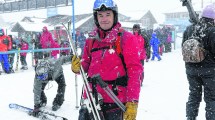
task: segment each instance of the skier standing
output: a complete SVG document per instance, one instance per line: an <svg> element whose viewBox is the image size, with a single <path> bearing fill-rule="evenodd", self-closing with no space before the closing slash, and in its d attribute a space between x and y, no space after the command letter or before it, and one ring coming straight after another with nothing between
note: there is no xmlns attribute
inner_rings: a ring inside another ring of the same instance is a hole
<svg viewBox="0 0 215 120"><path fill-rule="evenodd" d="M154 61L154 60L156 56L159 62L161 59L160 55L159 54L159 47L160 41L157 37L156 33L154 32L153 31L152 36L150 42L151 47L152 45L152 49L153 51L151 60Z"/></svg>
<svg viewBox="0 0 215 120"><path fill-rule="evenodd" d="M14 61L14 59L15 53L11 53L7 56L9 57L9 62L10 66L9 69L10 67L10 72L13 73L14 73L13 67ZM15 38L14 40L12 35L8 35L11 39L12 43L12 47L11 51L13 51L17 50L17 44L15 40Z"/></svg>
<svg viewBox="0 0 215 120"><path fill-rule="evenodd" d="M21 54L20 52L20 59L22 67L19 69L26 70L28 69L26 58L27 54L26 52L22 52ZM28 50L29 45L28 44L27 42L22 39L24 38L19 39L21 40L20 49L23 50Z"/></svg>
<svg viewBox="0 0 215 120"><path fill-rule="evenodd" d="M138 43L135 39L135 36L131 33L124 30L121 37L121 45L116 45L116 40L118 37L119 29L121 28L121 24L118 21L118 8L114 1L110 0L95 0L93 9L94 21L97 27L90 33L90 37L86 41L83 54L81 60L75 56L73 56L72 61L72 70L75 74L80 72L80 63L84 70L88 75L88 79L90 84L95 87L91 89L96 89L96 93L101 95L103 99L103 104L101 104L101 109L103 113L105 120L135 120L136 118L139 97L141 78L143 69L138 54ZM96 75L100 75L103 81L107 83L109 88L114 92L121 102L125 104L127 109L124 113L99 85L96 85L96 82L93 82ZM122 53L124 60L120 57L117 51L120 46L122 47ZM91 39L95 41L91 44L90 44ZM91 45L92 49L89 49ZM82 115L78 117L83 117Z"/></svg>
<svg viewBox="0 0 215 120"><path fill-rule="evenodd" d="M185 65L188 83L189 83L189 91L190 91L188 100L186 104L186 114L187 120L196 120L198 114L200 103L202 100L202 93L204 93L204 100L206 104L205 111L206 109L206 120L215 120L215 67L215 16L215 4L210 4L204 8L202 12L202 15L200 19L200 27L195 27L195 23L187 27L183 35L182 44L187 40L193 36L195 30L196 31L202 31L196 35L201 36L199 35L203 36L202 41L204 48L207 53L204 60L202 62L196 63L185 62Z"/></svg>
<svg viewBox="0 0 215 120"><path fill-rule="evenodd" d="M5 34L3 29L1 27L0 29L0 52L6 52L11 49L12 46L10 37L6 35ZM0 64L2 64L2 67L5 72L5 73L9 74L10 72L10 68L9 68L10 66L8 58L8 54L0 54Z"/></svg>
<svg viewBox="0 0 215 120"><path fill-rule="evenodd" d="M51 48L55 46L54 44L56 44L54 40L53 39L52 34L49 32L47 27L45 25L42 30L43 31L40 38L40 43L42 47L42 49ZM51 57L51 52L47 51L45 51L44 50L43 55L44 58Z"/></svg>
<svg viewBox="0 0 215 120"><path fill-rule="evenodd" d="M137 42L138 40L139 47L139 51L138 51L140 59L141 62L143 67L143 71L141 85L142 87L142 83L144 78L144 61L146 58L146 52L145 45L145 41L141 34L141 32L140 25L138 24L134 24L133 27L133 34L135 35Z"/></svg>

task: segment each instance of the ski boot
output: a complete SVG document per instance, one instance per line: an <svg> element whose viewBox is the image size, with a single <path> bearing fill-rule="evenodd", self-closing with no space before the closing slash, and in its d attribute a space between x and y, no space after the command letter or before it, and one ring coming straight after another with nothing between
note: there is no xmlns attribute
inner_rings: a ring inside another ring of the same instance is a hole
<svg viewBox="0 0 215 120"><path fill-rule="evenodd" d="M10 69L10 73L15 73L13 69Z"/></svg>
<svg viewBox="0 0 215 120"><path fill-rule="evenodd" d="M188 117L187 120L196 120L196 117Z"/></svg>
<svg viewBox="0 0 215 120"><path fill-rule="evenodd" d="M23 66L19 69L24 70L28 70L28 67L27 66Z"/></svg>
<svg viewBox="0 0 215 120"><path fill-rule="evenodd" d="M61 106L57 104L54 104L52 107L53 112L54 111L57 111Z"/></svg>

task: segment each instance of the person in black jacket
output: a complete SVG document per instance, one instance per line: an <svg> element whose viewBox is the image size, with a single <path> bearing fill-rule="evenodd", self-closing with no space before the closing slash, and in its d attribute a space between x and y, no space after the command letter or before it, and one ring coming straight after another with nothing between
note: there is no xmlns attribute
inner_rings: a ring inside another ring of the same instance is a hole
<svg viewBox="0 0 215 120"><path fill-rule="evenodd" d="M183 35L183 39L182 44L192 36L193 36L194 31L199 31L197 35L202 37L203 44L204 48L207 52L206 53L205 59L202 61L197 63L185 62L186 72L189 85L189 96L188 100L186 104L186 114L187 120L195 120L198 115L198 114L200 103L202 99L202 92L204 92L204 100L206 104L205 111L206 109L206 120L215 120L215 26L215 21L214 23L215 17L215 4L210 4L204 8L198 25L193 24L187 27ZM196 26L201 26L199 27Z"/></svg>
<svg viewBox="0 0 215 120"><path fill-rule="evenodd" d="M8 55L9 60L8 58L10 66L9 68L11 73L15 73L14 72L13 68L14 60L15 53L10 53L12 54L8 54ZM17 46L18 47L16 42L13 38L12 35L7 35L11 38L12 46L12 47L11 51L13 51L17 50Z"/></svg>
<svg viewBox="0 0 215 120"><path fill-rule="evenodd" d="M40 43L40 41L41 33L37 33L36 36L36 38L34 39L32 39L32 44L34 45L34 49L42 49L42 47ZM43 53L41 52L35 52L34 55L35 64L37 64L40 59L43 59Z"/></svg>

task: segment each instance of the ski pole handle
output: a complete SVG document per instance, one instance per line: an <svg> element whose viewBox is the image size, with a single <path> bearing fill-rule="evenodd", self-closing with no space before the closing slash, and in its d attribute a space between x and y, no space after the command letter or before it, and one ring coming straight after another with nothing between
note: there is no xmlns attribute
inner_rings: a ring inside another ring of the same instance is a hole
<svg viewBox="0 0 215 120"><path fill-rule="evenodd" d="M108 86L108 84L104 82L99 74L94 76L93 75L92 79L96 79L97 83L102 87L100 88L104 88L103 89L108 95L119 107L119 109L120 107L123 112L127 111L126 110L126 107L124 105L113 92Z"/></svg>
<svg viewBox="0 0 215 120"><path fill-rule="evenodd" d="M103 88L107 87L109 85L103 81L100 75L95 75L95 77L94 75L92 79L96 79L97 83Z"/></svg>

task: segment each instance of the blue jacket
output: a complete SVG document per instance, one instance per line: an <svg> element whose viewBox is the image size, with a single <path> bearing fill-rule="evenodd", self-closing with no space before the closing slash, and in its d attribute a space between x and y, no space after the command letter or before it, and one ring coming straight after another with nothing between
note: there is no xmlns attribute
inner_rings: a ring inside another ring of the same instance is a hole
<svg viewBox="0 0 215 120"><path fill-rule="evenodd" d="M152 45L153 51L155 50L159 50L158 49L160 43L160 40L157 38L156 33L152 33L152 36L150 42L151 47Z"/></svg>

